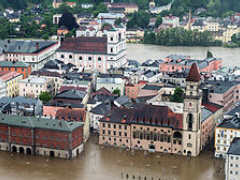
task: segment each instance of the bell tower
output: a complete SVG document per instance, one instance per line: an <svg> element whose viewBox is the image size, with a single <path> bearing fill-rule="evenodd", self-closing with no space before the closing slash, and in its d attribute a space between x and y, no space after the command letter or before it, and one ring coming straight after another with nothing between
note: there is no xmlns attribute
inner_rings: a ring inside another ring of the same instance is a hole
<svg viewBox="0 0 240 180"><path fill-rule="evenodd" d="M185 155L192 156L196 156L200 153L201 147L200 137L201 129L201 108L202 94L200 88L201 78L197 64L194 63L191 67L188 75L186 79L186 86L184 102L183 123L183 147L184 151L183 154Z"/></svg>

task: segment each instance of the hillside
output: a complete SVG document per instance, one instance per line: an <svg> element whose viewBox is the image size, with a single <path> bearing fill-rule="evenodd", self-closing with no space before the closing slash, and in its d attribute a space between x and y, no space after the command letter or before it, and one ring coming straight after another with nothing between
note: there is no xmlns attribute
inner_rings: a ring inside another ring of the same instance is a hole
<svg viewBox="0 0 240 180"><path fill-rule="evenodd" d="M171 12L174 15L181 16L185 14L190 9L194 10L198 8L204 8L207 10L204 15L215 16L226 16L234 12L240 12L240 0L175 0L172 7ZM52 4L52 0L0 0L0 8L8 8L10 7L14 9L24 9L30 5L35 4L40 4L44 6L45 7L49 6ZM148 8L148 4L150 0L114 0L114 2L124 2L137 3L141 10L142 9L146 9ZM157 6L166 4L170 2L172 0L155 0ZM99 3L105 0L75 0L78 2L95 2Z"/></svg>
<svg viewBox="0 0 240 180"><path fill-rule="evenodd" d="M189 9L196 10L194 9L200 8L204 8L207 10L204 14L204 15L215 16L225 16L229 15L234 12L240 12L240 0L175 0L171 11L174 15L180 16L184 14Z"/></svg>

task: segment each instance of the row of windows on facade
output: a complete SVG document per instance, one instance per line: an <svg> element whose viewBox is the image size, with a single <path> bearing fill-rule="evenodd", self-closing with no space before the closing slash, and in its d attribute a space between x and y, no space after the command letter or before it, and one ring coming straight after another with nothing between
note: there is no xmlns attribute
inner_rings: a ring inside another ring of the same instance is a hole
<svg viewBox="0 0 240 180"><path fill-rule="evenodd" d="M18 59L8 59L11 61L18 61ZM32 58L32 61L35 61L35 58ZM23 61L25 61L25 57L23 57ZM11 55L10 56L11 58ZM14 56L13 55L13 57L14 57Z"/></svg>
<svg viewBox="0 0 240 180"><path fill-rule="evenodd" d="M238 168L239 166L239 164L235 164L235 167L234 164L233 165L231 162L230 167L234 167Z"/></svg>
<svg viewBox="0 0 240 180"><path fill-rule="evenodd" d="M232 139L234 136L232 135L222 134L218 134L218 137L221 138L221 137L224 138L230 137ZM237 132L235 132L235 136L236 136L237 136Z"/></svg>
<svg viewBox="0 0 240 180"><path fill-rule="evenodd" d="M25 68L21 68L12 67L8 67L9 72L12 68L15 70L13 71L17 71L19 68L23 73L25 70ZM3 68L0 68L2 70L6 69L4 68L6 67L1 67Z"/></svg>
<svg viewBox="0 0 240 180"><path fill-rule="evenodd" d="M69 55L69 59L72 59L74 57L71 55ZM103 59L100 57L98 57L98 61L101 61ZM79 60L83 60L83 57L81 56L80 55ZM92 57L88 57L88 60L91 61L92 59ZM65 58L65 57L62 53L61 58Z"/></svg>
<svg viewBox="0 0 240 180"><path fill-rule="evenodd" d="M187 144L188 147L192 147L192 144L190 143ZM113 139L110 137L107 139L110 141ZM114 142L115 142L118 140L115 138L113 138ZM127 144L129 142L127 138L125 141ZM137 144L141 144L141 142L139 141L137 141ZM105 140L105 137L102 137L102 140ZM119 139L119 142L122 142L122 139ZM161 149L163 149L162 145L160 148ZM142 148L142 146L139 147ZM171 150L171 148L168 149ZM179 145L181 145L180 143ZM175 142L175 144L176 144L176 143ZM117 144L116 143L116 145L117 145ZM176 149L175 150L176 152Z"/></svg>
<svg viewBox="0 0 240 180"><path fill-rule="evenodd" d="M119 130L120 129L121 129L123 126L126 131L127 129L127 125L118 125ZM115 129L117 126L116 124L113 124L112 127ZM111 125L112 124L108 123L108 128L111 128ZM106 124L104 123L101 125L104 127L106 127Z"/></svg>
<svg viewBox="0 0 240 180"><path fill-rule="evenodd" d="M234 160L239 160L239 157L237 155L236 157L232 156L230 157L232 161L233 160L236 159Z"/></svg>
<svg viewBox="0 0 240 180"><path fill-rule="evenodd" d="M34 85L30 83L26 83L25 86L27 87L29 85L31 87ZM42 85L35 84L35 88L36 87L40 86L38 87L42 88Z"/></svg>
<svg viewBox="0 0 240 180"><path fill-rule="evenodd" d="M102 123L103 128L108 127L109 128L113 127L112 128L116 129L118 127L120 130L122 127L123 126L126 131L127 129L127 125L119 125L107 123L107 125L106 127L106 123ZM165 131L162 129L161 128L161 132L165 132L169 133L172 132L170 130L166 131ZM133 125L133 129L136 129L138 127L134 126ZM150 131L150 128L146 128L147 131ZM143 130L143 127L140 127L140 130ZM156 127L155 129L154 127L154 131L157 131Z"/></svg>
<svg viewBox="0 0 240 180"><path fill-rule="evenodd" d="M234 171L230 171L230 174L234 174ZM238 175L238 171L235 171L235 175Z"/></svg>

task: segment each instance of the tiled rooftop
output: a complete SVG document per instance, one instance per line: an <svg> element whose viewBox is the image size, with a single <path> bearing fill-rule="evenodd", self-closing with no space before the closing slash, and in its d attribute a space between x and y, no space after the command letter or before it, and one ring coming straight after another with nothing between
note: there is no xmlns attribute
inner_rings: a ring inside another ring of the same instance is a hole
<svg viewBox="0 0 240 180"><path fill-rule="evenodd" d="M166 106L157 106L142 104L136 104L134 108L129 108L131 109L125 108L119 108L113 109L111 113L107 115L102 119L100 120L103 122L107 122L129 124L140 124L152 126L162 126L177 129L182 129L183 127L183 119L182 114L177 114L171 111L171 109Z"/></svg>
<svg viewBox="0 0 240 180"><path fill-rule="evenodd" d="M2 48L5 52L14 53L35 53L47 48L51 46L57 42L52 41L48 41L24 40L15 40L11 39L9 40L0 40L0 48Z"/></svg>
<svg viewBox="0 0 240 180"><path fill-rule="evenodd" d="M227 153L228 154L236 155L240 155L240 138L239 137L235 137L231 143L231 144Z"/></svg>
<svg viewBox="0 0 240 180"><path fill-rule="evenodd" d="M81 126L83 126L83 123L79 122L72 122L62 121L51 119L47 119L31 117L16 116L12 115L0 114L0 124L5 124L11 126L17 126L30 128L34 128L47 129L59 131L71 132L75 129Z"/></svg>
<svg viewBox="0 0 240 180"><path fill-rule="evenodd" d="M4 81L8 81L19 76L21 76L21 74L13 71L14 72L6 72L0 71L0 79Z"/></svg>
<svg viewBox="0 0 240 180"><path fill-rule="evenodd" d="M63 51L81 53L88 53L103 54L107 54L107 38L105 37L78 37L76 38L69 38L63 41L60 47L57 51L61 52Z"/></svg>
<svg viewBox="0 0 240 180"><path fill-rule="evenodd" d="M0 67L29 67L30 65L26 63L18 61L17 62L7 61L0 61Z"/></svg>

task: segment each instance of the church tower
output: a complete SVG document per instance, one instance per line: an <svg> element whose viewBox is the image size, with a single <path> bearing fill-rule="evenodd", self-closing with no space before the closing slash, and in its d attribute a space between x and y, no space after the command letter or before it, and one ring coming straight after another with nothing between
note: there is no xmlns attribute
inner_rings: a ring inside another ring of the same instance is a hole
<svg viewBox="0 0 240 180"><path fill-rule="evenodd" d="M201 115L201 108L202 94L200 89L201 77L197 65L194 63L191 67L188 75L186 79L186 86L184 102L183 123L183 154L185 155L192 156L196 156L200 153L201 147Z"/></svg>

